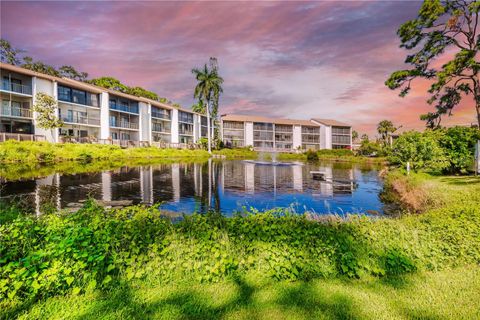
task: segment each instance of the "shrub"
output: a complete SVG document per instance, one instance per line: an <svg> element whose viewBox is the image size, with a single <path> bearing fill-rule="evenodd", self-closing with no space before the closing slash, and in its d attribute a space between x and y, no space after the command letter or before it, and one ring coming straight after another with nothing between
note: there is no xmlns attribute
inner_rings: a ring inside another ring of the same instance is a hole
<svg viewBox="0 0 480 320"><path fill-rule="evenodd" d="M306 155L307 161L312 161L310 162L318 161L319 159L317 152L316 152L312 150L307 150Z"/></svg>
<svg viewBox="0 0 480 320"><path fill-rule="evenodd" d="M480 129L457 126L446 129L439 134L439 144L444 151L448 160L448 166L445 170L450 173L465 173L473 167L475 145L480 138Z"/></svg>
<svg viewBox="0 0 480 320"><path fill-rule="evenodd" d="M208 138L201 138L198 140L198 144L203 148L201 149L207 150L208 148Z"/></svg>
<svg viewBox="0 0 480 320"><path fill-rule="evenodd" d="M444 169L449 165L443 149L439 146L438 139L435 132L429 131L422 133L415 131L410 131L401 135L394 143L388 159L393 164L398 164L404 166L409 162L412 169L416 171L420 169L425 169L433 171L436 171Z"/></svg>
<svg viewBox="0 0 480 320"><path fill-rule="evenodd" d="M382 150L382 145L376 142L371 141L367 140L362 140L361 145L359 149L359 154L366 156L380 156L384 155L383 148Z"/></svg>
<svg viewBox="0 0 480 320"><path fill-rule="evenodd" d="M480 263L480 239L477 234L480 227L480 209L476 206L452 207L420 217L407 217L395 220L362 218L339 221L318 222L280 210L273 210L262 213L248 213L244 216L224 217L217 214L186 216L183 221L173 223L163 217L161 212L155 207L134 206L121 209L104 209L89 200L79 212L46 214L37 219L31 216L17 216L14 209L10 214L10 218L0 223L0 300L24 300L68 293L77 293L96 288L106 288L115 283L149 277L157 281L166 282L188 278L211 282L233 275L244 275L249 271L262 273L276 279L296 280L317 277L352 277L394 275L412 272L418 269L431 270L462 264ZM0 206L0 216L6 211Z"/></svg>
<svg viewBox="0 0 480 320"><path fill-rule="evenodd" d="M325 156L335 156L339 157L352 156L354 155L352 151L349 149L323 149L318 151L317 152L317 153L320 157Z"/></svg>

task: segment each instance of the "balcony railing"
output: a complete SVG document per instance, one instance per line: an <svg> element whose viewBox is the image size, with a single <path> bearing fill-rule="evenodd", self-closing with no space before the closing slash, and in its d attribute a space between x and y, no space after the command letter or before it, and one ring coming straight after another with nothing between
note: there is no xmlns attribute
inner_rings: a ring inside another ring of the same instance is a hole
<svg viewBox="0 0 480 320"><path fill-rule="evenodd" d="M152 126L152 131L157 132L170 132L170 127L164 125L153 123Z"/></svg>
<svg viewBox="0 0 480 320"><path fill-rule="evenodd" d="M89 118L87 117L75 116L71 117L65 116L66 117L61 117L61 120L65 122L70 123L82 124L99 126L100 124L100 119Z"/></svg>
<svg viewBox="0 0 480 320"><path fill-rule="evenodd" d="M19 84L4 80L3 82L2 80L2 90L14 92L24 94L30 95L32 94L32 90L31 86Z"/></svg>
<svg viewBox="0 0 480 320"><path fill-rule="evenodd" d="M9 141L7 140L26 141L45 141L45 136L41 135L25 134L11 133L1 132L0 135L0 142Z"/></svg>
<svg viewBox="0 0 480 320"><path fill-rule="evenodd" d="M170 114L160 113L162 112L156 112L152 111L151 116L155 118L157 118L169 120L171 119L170 116Z"/></svg>
<svg viewBox="0 0 480 320"><path fill-rule="evenodd" d="M131 106L121 105L110 102L109 105L110 109L115 110L121 111L138 114L139 112L138 106Z"/></svg>
<svg viewBox="0 0 480 320"><path fill-rule="evenodd" d="M125 121L110 121L110 126L112 127L121 128L134 129L138 129L138 123L131 122Z"/></svg>
<svg viewBox="0 0 480 320"><path fill-rule="evenodd" d="M23 108L19 107L3 106L1 108L1 114L2 116L19 117L28 118L32 118L32 113L31 109Z"/></svg>

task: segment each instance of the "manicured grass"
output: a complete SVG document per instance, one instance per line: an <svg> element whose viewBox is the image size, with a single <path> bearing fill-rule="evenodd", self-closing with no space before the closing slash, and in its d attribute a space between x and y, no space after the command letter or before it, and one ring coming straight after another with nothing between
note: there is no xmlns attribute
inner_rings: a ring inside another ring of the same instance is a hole
<svg viewBox="0 0 480 320"><path fill-rule="evenodd" d="M54 297L36 304L30 309L20 314L18 319L246 319L398 319L480 319L480 309L477 304L480 299L480 268L476 266L466 266L461 268L436 272L428 272L385 281L374 279L360 280L318 279L307 282L303 281L291 282L276 282L258 275L250 275L244 278L230 279L211 284L201 284L189 281L167 284L162 284L143 281L134 281L130 285L124 284L102 293L97 291L78 296Z"/></svg>

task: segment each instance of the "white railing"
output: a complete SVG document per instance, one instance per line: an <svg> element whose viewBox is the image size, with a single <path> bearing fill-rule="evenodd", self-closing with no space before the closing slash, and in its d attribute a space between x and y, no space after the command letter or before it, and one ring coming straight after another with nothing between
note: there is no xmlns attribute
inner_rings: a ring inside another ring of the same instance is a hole
<svg viewBox="0 0 480 320"><path fill-rule="evenodd" d="M2 83L2 90L14 92L24 94L30 95L32 94L32 90L31 86L14 83L11 82L7 80L5 82L5 79Z"/></svg>
<svg viewBox="0 0 480 320"><path fill-rule="evenodd" d="M7 133L4 132L0 133L0 142L4 142L8 140L23 141L45 141L45 137L42 135L25 134L13 133Z"/></svg>
<svg viewBox="0 0 480 320"><path fill-rule="evenodd" d="M31 109L23 108L19 107L15 107L5 106L5 105L1 107L1 114L2 116L19 117L28 118L32 118L32 113Z"/></svg>

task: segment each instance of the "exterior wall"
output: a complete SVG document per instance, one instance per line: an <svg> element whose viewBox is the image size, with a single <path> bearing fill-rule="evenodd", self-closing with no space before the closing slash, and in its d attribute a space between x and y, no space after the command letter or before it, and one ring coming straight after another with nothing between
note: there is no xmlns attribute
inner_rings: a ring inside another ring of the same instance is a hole
<svg viewBox="0 0 480 320"><path fill-rule="evenodd" d="M330 126L325 126L325 149L332 149L332 127Z"/></svg>
<svg viewBox="0 0 480 320"><path fill-rule="evenodd" d="M57 99L57 82L53 82L45 79L34 78L32 82L33 82L33 86L32 91L33 96L32 101L34 105L37 102L35 97L37 93L42 92L51 96ZM46 141L53 142L58 142L58 130L46 130L41 128L37 126L36 119L37 115L34 111L33 115L34 119L33 121L34 125L34 129L35 135L41 135L45 136ZM58 116L58 107L56 110L56 116Z"/></svg>
<svg viewBox="0 0 480 320"><path fill-rule="evenodd" d="M142 141L146 141L151 142L151 109L151 105L146 103L140 102L139 105L139 140Z"/></svg>
<svg viewBox="0 0 480 320"><path fill-rule="evenodd" d="M105 92L104 92L100 94L100 122L101 128L100 135L100 139L106 139L110 138L110 134L109 115L109 94Z"/></svg>
<svg viewBox="0 0 480 320"><path fill-rule="evenodd" d="M171 122L171 142L174 143L179 143L179 137L178 130L179 126L178 117L178 111L177 109L173 109L171 115L172 113Z"/></svg>
<svg viewBox="0 0 480 320"><path fill-rule="evenodd" d="M253 122L245 122L245 146L252 146L254 145L253 132Z"/></svg>
<svg viewBox="0 0 480 320"><path fill-rule="evenodd" d="M201 137L201 116L196 114L194 114L194 138L193 138L195 143L198 142Z"/></svg>
<svg viewBox="0 0 480 320"><path fill-rule="evenodd" d="M302 144L302 135L301 126L294 125L296 126L293 127L293 149L296 149L301 148Z"/></svg>

